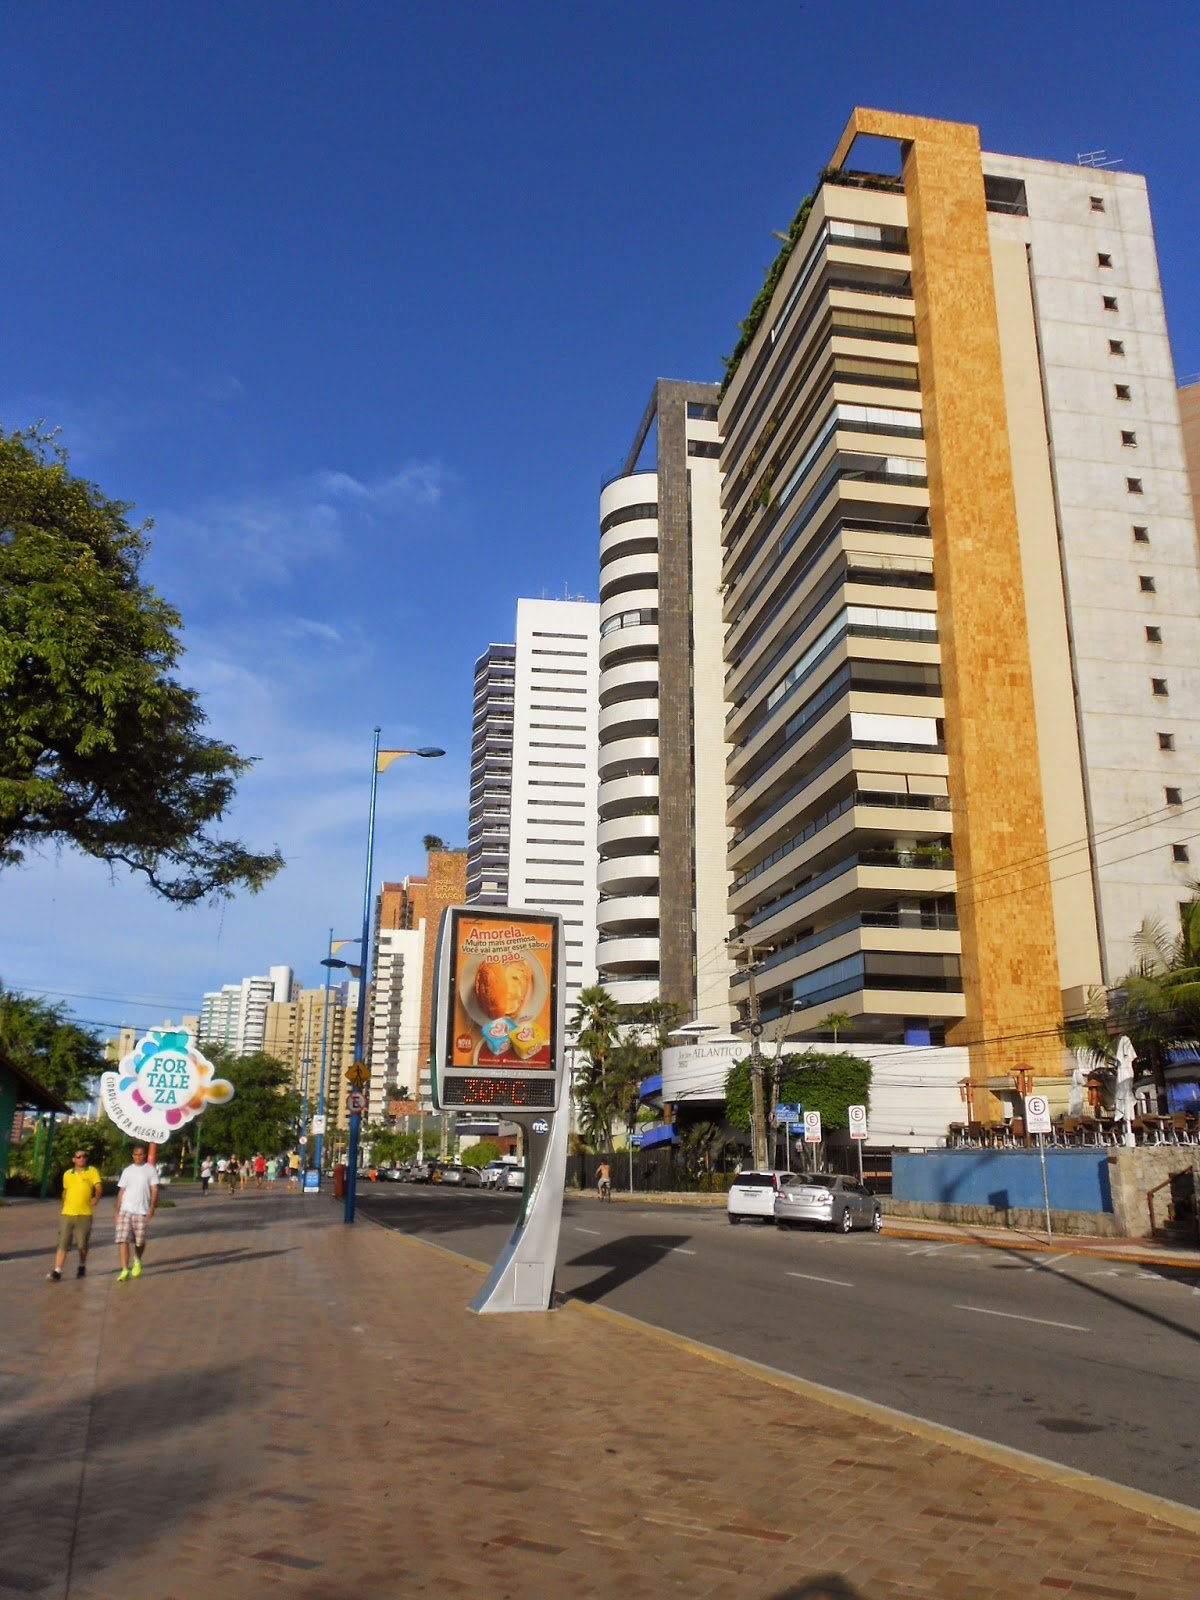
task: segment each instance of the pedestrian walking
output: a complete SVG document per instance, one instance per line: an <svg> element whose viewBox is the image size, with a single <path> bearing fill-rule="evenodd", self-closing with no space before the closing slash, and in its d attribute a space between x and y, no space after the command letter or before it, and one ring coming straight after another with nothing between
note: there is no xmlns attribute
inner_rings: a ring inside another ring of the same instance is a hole
<svg viewBox="0 0 1200 1600"><path fill-rule="evenodd" d="M115 1236L120 1262L117 1282L141 1276L148 1223L156 1211L159 1188L159 1176L156 1166L147 1162L145 1147L138 1145L133 1148L131 1164L125 1168L119 1179L115 1215ZM134 1246L133 1258L130 1262L130 1239Z"/></svg>
<svg viewBox="0 0 1200 1600"><path fill-rule="evenodd" d="M236 1153L232 1153L227 1163L226 1176L231 1197L236 1195L240 1179L240 1164Z"/></svg>
<svg viewBox="0 0 1200 1600"><path fill-rule="evenodd" d="M266 1161L261 1152L257 1152L253 1159L254 1182L257 1188L263 1189L266 1170Z"/></svg>
<svg viewBox="0 0 1200 1600"><path fill-rule="evenodd" d="M299 1187L301 1164L301 1159L298 1152L292 1151L288 1158L290 1184L294 1187Z"/></svg>
<svg viewBox="0 0 1200 1600"><path fill-rule="evenodd" d="M63 1200L57 1248L53 1268L47 1275L48 1281L60 1281L65 1259L72 1245L77 1249L79 1257L76 1275L79 1279L86 1275L86 1266L94 1208L102 1193L101 1173L89 1162L87 1151L77 1150L73 1155L71 1168L64 1173L62 1183Z"/></svg>
<svg viewBox="0 0 1200 1600"><path fill-rule="evenodd" d="M213 1160L211 1156L206 1156L201 1160L200 1173L200 1180L202 1196L206 1196L213 1174Z"/></svg>

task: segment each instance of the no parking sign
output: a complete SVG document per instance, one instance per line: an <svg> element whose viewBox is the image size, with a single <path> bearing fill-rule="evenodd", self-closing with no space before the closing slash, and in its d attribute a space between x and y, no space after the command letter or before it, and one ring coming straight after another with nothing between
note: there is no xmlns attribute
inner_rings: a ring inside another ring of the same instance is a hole
<svg viewBox="0 0 1200 1600"><path fill-rule="evenodd" d="M817 1111L806 1111L803 1118L804 1126L804 1139L806 1143L820 1143L822 1138L821 1114Z"/></svg>

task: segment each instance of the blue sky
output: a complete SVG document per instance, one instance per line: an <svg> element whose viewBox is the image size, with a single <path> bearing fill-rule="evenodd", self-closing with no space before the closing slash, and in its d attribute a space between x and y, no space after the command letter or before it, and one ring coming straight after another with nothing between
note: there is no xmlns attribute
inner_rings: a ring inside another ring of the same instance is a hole
<svg viewBox="0 0 1200 1600"><path fill-rule="evenodd" d="M177 912L132 880L65 852L0 877L0 976L7 986L64 999L89 1022L147 1024L196 1008L202 991L282 961L316 983L328 928L350 935L360 919L372 726L388 745L443 745L444 761L396 763L381 782L375 877L421 871L425 831L465 843L472 661L489 640L511 638L517 596L596 595L597 488L626 450L655 377L714 379L785 228L856 102L979 123L985 148L1067 161L1100 146L1149 179L1177 373L1200 375L1196 196L1198 38L1193 5L911 4L531 4L187 3L68 4L9 17L0 135L5 153L7 230L0 274L5 319L0 418L10 428L41 418L60 427L74 467L156 523L146 574L185 614L185 680L201 691L214 734L259 757L227 826L256 847L280 846L290 866L263 895Z"/></svg>

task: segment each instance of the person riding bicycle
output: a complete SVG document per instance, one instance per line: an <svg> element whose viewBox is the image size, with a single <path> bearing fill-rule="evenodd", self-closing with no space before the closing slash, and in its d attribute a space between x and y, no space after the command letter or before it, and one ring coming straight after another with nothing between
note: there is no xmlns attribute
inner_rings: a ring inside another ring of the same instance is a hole
<svg viewBox="0 0 1200 1600"><path fill-rule="evenodd" d="M611 1174L609 1165L606 1161L600 1163L597 1170L596 1179L597 1195L600 1200L611 1200Z"/></svg>

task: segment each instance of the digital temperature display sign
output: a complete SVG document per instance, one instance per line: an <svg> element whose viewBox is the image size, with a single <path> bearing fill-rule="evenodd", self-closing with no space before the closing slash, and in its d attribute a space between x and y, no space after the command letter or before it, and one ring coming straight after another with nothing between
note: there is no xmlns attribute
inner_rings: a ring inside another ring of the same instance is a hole
<svg viewBox="0 0 1200 1600"><path fill-rule="evenodd" d="M563 1020L562 922L555 914L501 907L451 906L442 915L436 956L433 1037L435 1106L496 1110L557 1109L561 1092Z"/></svg>

